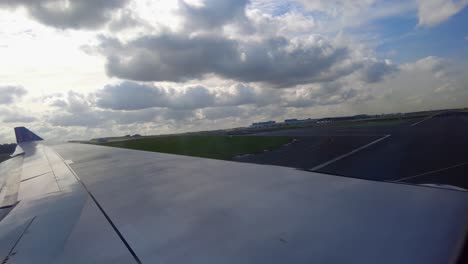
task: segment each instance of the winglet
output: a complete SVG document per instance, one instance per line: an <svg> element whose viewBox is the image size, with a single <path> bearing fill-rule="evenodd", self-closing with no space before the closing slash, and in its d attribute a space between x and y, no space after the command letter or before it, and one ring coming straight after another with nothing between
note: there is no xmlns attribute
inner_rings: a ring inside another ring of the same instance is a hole
<svg viewBox="0 0 468 264"><path fill-rule="evenodd" d="M18 144L23 142L27 142L34 141L43 140L43 139L24 127L15 127L14 130L15 130L16 140Z"/></svg>

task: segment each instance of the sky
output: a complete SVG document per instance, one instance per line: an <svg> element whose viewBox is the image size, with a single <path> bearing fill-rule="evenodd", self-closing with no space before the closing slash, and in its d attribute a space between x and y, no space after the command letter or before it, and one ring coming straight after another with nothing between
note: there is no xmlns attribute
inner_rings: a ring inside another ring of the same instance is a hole
<svg viewBox="0 0 468 264"><path fill-rule="evenodd" d="M247 126L254 122L295 118L314 118L361 114L374 114L468 107L468 0L249 0L0 0L0 143L14 142L13 127L26 126L44 138L59 141L131 134L151 135Z"/></svg>

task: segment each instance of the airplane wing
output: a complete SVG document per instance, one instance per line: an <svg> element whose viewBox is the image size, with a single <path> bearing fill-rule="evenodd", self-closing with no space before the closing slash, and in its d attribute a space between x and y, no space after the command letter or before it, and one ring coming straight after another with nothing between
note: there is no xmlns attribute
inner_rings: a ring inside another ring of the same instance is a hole
<svg viewBox="0 0 468 264"><path fill-rule="evenodd" d="M34 133L22 127L15 129L18 146L12 158L0 164L0 260L4 263L423 263L455 263L463 247L468 221L468 196L466 192L421 186L354 179L297 170L289 168L241 163L81 144L47 145Z"/></svg>

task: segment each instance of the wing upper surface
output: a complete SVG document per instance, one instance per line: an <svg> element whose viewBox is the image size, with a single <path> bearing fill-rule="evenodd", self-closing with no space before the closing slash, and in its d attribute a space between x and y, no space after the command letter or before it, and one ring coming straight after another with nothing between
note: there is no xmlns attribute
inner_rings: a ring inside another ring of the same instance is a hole
<svg viewBox="0 0 468 264"><path fill-rule="evenodd" d="M0 223L0 251L3 263L132 263L134 260L81 184L61 158L49 147L33 142L21 144L25 154L9 159L7 165L1 164L0 171L9 171L4 173L10 182L15 181L17 185L6 184L9 194L8 203L16 202Z"/></svg>
<svg viewBox="0 0 468 264"><path fill-rule="evenodd" d="M338 177L273 166L265 166L105 147L79 144L67 144L53 148L65 159L73 161L72 168L96 198L139 257L145 263L161 262L166 263L378 263L446 263L454 260L464 237L467 220L467 194L463 192Z"/></svg>
<svg viewBox="0 0 468 264"><path fill-rule="evenodd" d="M0 251L4 263L264 263L453 263L464 240L468 219L468 204L466 192L338 177L280 167L249 164L79 144L68 144L50 147L38 142L41 138L25 128L15 129L20 144L13 158L0 164Z"/></svg>

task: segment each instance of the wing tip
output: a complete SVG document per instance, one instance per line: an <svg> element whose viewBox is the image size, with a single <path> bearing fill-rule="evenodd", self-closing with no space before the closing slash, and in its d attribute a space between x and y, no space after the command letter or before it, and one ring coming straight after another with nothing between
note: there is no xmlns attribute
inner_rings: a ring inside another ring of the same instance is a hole
<svg viewBox="0 0 468 264"><path fill-rule="evenodd" d="M17 143L36 141L43 140L43 139L25 127L15 127L14 129Z"/></svg>

